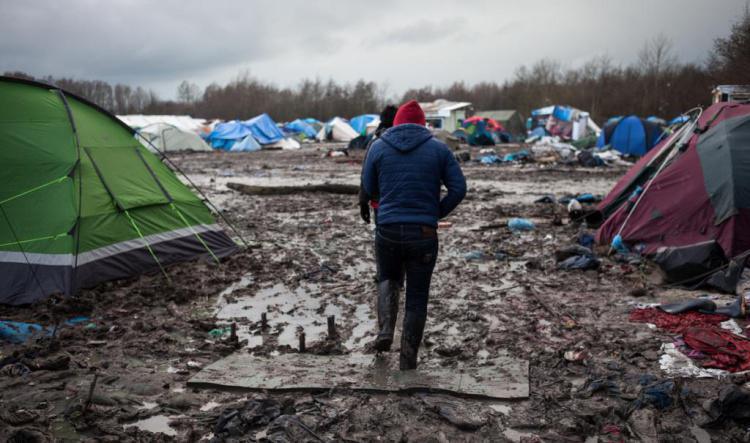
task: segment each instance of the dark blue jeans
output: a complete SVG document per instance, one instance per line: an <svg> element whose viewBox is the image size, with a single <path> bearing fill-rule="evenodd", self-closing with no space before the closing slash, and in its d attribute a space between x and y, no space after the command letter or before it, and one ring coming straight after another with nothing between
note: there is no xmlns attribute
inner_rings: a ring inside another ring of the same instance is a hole
<svg viewBox="0 0 750 443"><path fill-rule="evenodd" d="M377 226L375 241L378 266L378 277L380 282L389 280L400 282L406 277L405 325L409 317L416 321L418 331L411 331L416 334L421 342L422 331L426 318L430 284L438 253L438 238L435 228L425 226L409 224L389 224Z"/></svg>

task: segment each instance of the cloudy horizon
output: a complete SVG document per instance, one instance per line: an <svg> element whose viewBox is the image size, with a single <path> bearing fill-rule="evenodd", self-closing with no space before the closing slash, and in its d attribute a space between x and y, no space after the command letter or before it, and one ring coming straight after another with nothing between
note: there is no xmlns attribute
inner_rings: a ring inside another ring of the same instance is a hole
<svg viewBox="0 0 750 443"><path fill-rule="evenodd" d="M339 82L374 81L388 88L387 94L400 94L409 88L463 81L472 84L483 81L501 82L511 78L518 67L544 59L554 59L573 69L597 56L608 55L615 64L625 65L634 62L644 42L661 33L672 40L674 54L681 62L704 62L716 38L728 35L733 22L746 10L746 0L709 1L705 0L663 0L654 5L645 0L615 3L592 0L526 2L475 1L470 4L437 5L433 2L417 1L402 4L394 0L381 0L373 7L371 2L236 0L215 1L209 6L197 2L121 0L107 2L87 0L25 2L0 0L0 71L23 71L32 75L96 79L150 88L163 98L175 98L177 85L185 79L204 88L213 81L223 85L245 72L260 80L282 86L294 86L304 78L334 79Z"/></svg>

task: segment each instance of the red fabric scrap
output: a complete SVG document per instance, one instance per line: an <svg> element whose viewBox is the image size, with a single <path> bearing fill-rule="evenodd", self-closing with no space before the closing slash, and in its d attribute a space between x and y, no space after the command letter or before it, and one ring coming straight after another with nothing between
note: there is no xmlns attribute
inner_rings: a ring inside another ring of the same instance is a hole
<svg viewBox="0 0 750 443"><path fill-rule="evenodd" d="M632 322L651 323L662 329L672 333L681 334L687 329L693 327L708 327L715 326L727 320L726 316L714 314L704 314L699 312L693 311L684 312L679 314L669 314L657 308L646 308L644 309L635 309L630 314L629 320Z"/></svg>
<svg viewBox="0 0 750 443"><path fill-rule="evenodd" d="M737 372L750 369L750 341L729 331L713 327L706 328L692 327L686 329L683 333L683 338L686 344L692 348L705 354L706 358L696 360L702 367L722 369L732 372Z"/></svg>

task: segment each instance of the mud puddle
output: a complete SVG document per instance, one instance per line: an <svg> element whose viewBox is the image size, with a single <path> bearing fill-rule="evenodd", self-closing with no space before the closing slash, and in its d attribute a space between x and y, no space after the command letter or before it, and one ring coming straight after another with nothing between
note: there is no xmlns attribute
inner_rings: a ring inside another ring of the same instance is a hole
<svg viewBox="0 0 750 443"><path fill-rule="evenodd" d="M180 417L176 416L156 415L127 425L124 427L135 427L141 430L156 433L162 433L169 436L177 436L177 431L169 425L170 420Z"/></svg>
<svg viewBox="0 0 750 443"><path fill-rule="evenodd" d="M346 339L344 343L347 348L354 349L375 325L369 305L359 303L345 296L332 297L323 295L321 285L314 283L302 283L294 289L283 283L269 283L252 293L233 297L233 301L228 302L226 297L236 292L238 287L231 287L222 292L222 298L217 307L216 318L226 321L238 320L248 324L238 327L239 340L247 340L250 348L265 345L267 340L274 340L278 346L298 347L300 331L304 331L308 343L325 339L327 335L327 317L334 316L336 320L337 332ZM265 331L261 330L260 319L265 312L269 328Z"/></svg>

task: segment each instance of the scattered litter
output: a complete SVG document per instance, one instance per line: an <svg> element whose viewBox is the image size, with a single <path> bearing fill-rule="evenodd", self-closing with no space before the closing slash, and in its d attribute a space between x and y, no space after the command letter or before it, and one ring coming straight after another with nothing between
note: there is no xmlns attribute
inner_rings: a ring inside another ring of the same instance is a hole
<svg viewBox="0 0 750 443"><path fill-rule="evenodd" d="M533 222L527 219L523 218L512 218L508 220L507 224L511 231L517 232L524 231L531 231L535 229L535 226Z"/></svg>

